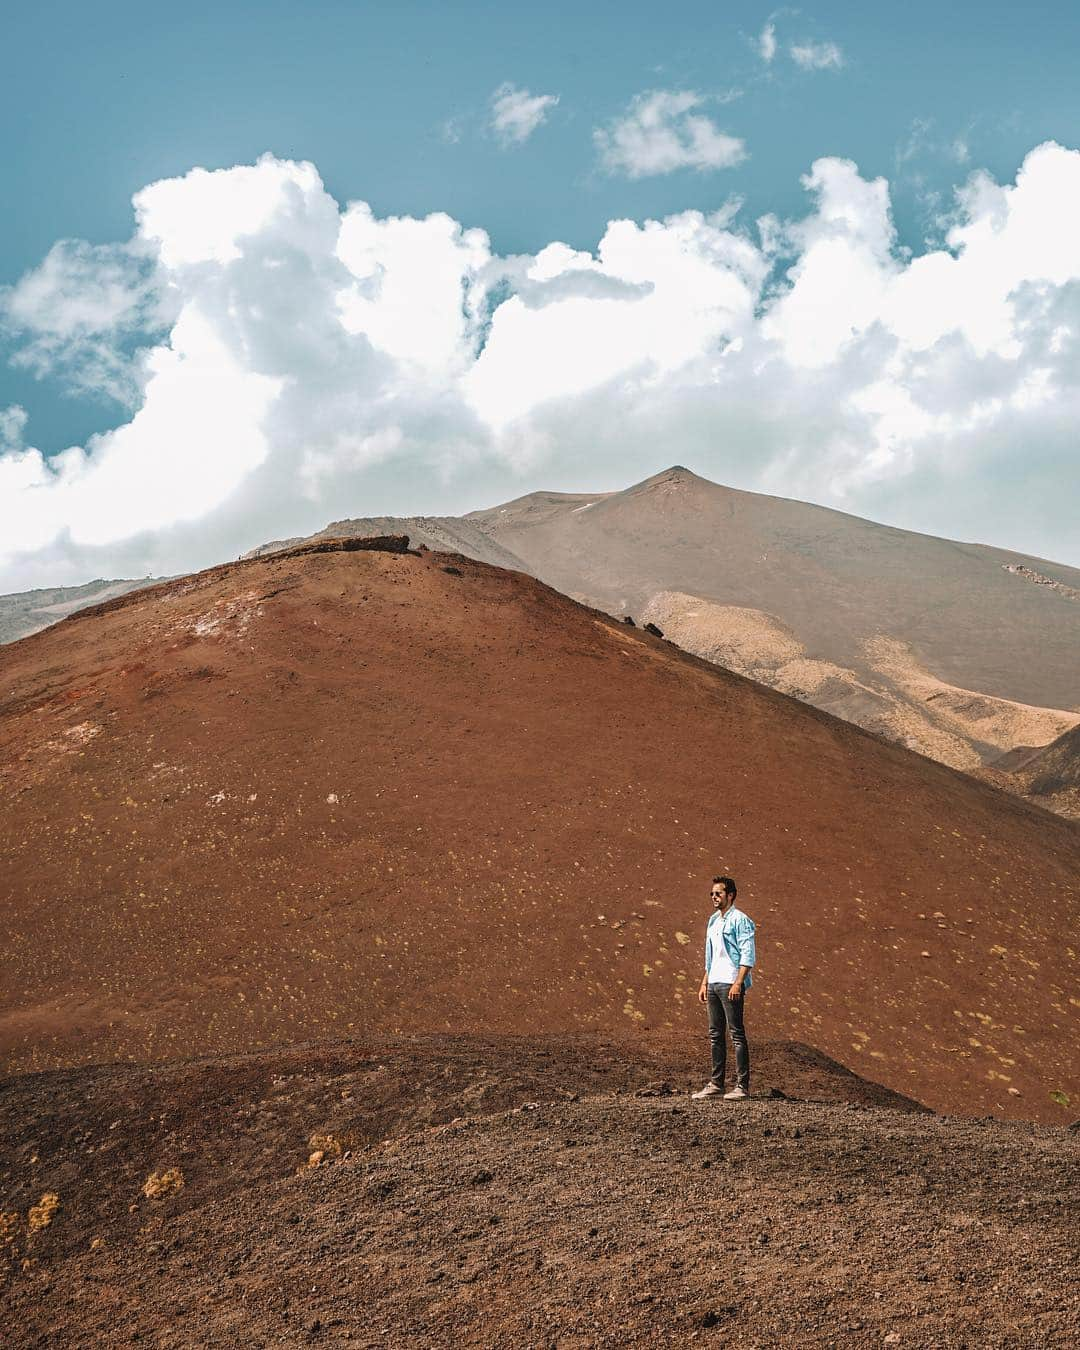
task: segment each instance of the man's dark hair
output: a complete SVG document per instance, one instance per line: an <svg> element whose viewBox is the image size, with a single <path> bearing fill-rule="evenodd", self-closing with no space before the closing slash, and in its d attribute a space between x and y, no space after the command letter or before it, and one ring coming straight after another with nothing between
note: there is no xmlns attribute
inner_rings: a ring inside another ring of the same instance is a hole
<svg viewBox="0 0 1080 1350"><path fill-rule="evenodd" d="M737 887L735 881L731 878L727 876L714 876L712 883L714 885L723 885L726 894L731 896L733 899L737 897Z"/></svg>

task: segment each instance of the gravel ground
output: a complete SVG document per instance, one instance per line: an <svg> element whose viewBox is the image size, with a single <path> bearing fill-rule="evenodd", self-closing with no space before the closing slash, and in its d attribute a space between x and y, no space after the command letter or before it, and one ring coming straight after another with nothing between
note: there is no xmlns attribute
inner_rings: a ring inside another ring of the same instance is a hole
<svg viewBox="0 0 1080 1350"><path fill-rule="evenodd" d="M1073 1346L1080 1335L1077 1285L1080 1137L1070 1129L930 1115L914 1103L872 1104L876 1090L803 1046L762 1047L759 1093L789 1091L743 1103L692 1102L686 1090L695 1047L655 1044L648 1050L577 1037L528 1042L460 1037L445 1049L419 1039L369 1046L305 1047L217 1064L170 1066L173 1098L194 1116L202 1080L203 1153L217 1153L217 1166L181 1165L185 1186L148 1199L134 1182L151 1165L161 1174L181 1156L150 1119L134 1144L131 1114L112 1153L95 1143L99 1108L123 1099L138 1112L154 1070L106 1070L12 1080L0 1088L7 1154L21 1167L27 1093L50 1101L58 1210L46 1230L15 1235L3 1294L7 1344L19 1346L396 1346L559 1347L698 1344L765 1346ZM537 1092L508 1106L476 1092L512 1064L510 1093ZM377 1127L364 1139L367 1074L386 1081ZM251 1112L243 1132L216 1114L226 1087ZM112 1212L85 1198L94 1185L117 1191ZM440 1081L451 1121L430 1123ZM302 1121L343 1132L304 1140ZM270 1110L275 1090L293 1094L293 1107ZM344 1139L343 1092L355 1135ZM423 1096L414 1072L428 1067ZM71 1200L57 1178L67 1168Z"/></svg>

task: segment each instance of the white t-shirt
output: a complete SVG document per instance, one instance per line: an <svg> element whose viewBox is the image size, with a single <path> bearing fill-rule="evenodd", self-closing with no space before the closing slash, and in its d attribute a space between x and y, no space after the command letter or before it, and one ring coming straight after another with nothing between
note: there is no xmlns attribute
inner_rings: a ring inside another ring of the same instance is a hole
<svg viewBox="0 0 1080 1350"><path fill-rule="evenodd" d="M718 910L711 917L707 926L707 934L711 939L711 962L708 972L708 983L721 983L730 984L737 978L738 968L731 959L722 938L722 931L726 917Z"/></svg>

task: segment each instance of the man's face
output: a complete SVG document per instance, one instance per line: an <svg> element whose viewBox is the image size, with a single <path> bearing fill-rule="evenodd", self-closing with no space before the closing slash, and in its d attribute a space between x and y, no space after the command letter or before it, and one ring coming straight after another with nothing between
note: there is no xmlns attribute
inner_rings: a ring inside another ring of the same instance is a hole
<svg viewBox="0 0 1080 1350"><path fill-rule="evenodd" d="M717 884L713 884L711 892L713 907L722 909L726 907L728 902L728 898L727 893L723 887Z"/></svg>

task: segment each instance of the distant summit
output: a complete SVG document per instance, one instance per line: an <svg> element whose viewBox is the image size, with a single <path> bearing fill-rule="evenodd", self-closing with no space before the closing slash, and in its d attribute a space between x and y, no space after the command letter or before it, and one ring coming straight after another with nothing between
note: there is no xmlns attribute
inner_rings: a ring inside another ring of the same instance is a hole
<svg viewBox="0 0 1080 1350"><path fill-rule="evenodd" d="M1075 671L1080 667L1080 572L976 544L958 543L884 526L836 510L719 485L676 464L620 492L588 496L536 493L467 518L549 583L614 615L649 620L685 649L954 766L971 771L1018 745L1045 745L1080 723Z"/></svg>

